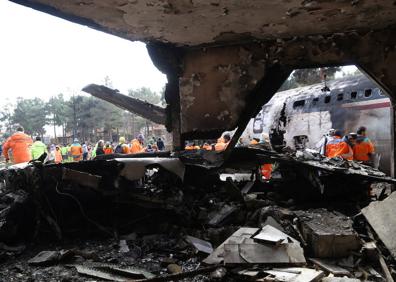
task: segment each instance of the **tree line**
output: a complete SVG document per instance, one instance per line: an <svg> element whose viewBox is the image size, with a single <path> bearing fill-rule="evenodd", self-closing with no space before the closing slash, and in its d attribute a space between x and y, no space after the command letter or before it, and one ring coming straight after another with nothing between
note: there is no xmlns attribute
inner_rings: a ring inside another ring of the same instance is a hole
<svg viewBox="0 0 396 282"><path fill-rule="evenodd" d="M46 101L38 97L28 99L19 97L14 104L8 104L0 110L0 118L2 129L7 138L15 129L15 126L19 125L24 127L26 133L35 136L43 136L46 134L45 127L49 125L53 127L53 134L56 139L62 137L63 139L76 137L82 140L90 140L95 141L99 138L107 140L114 140L121 134L129 136L134 136L143 130L152 125L152 123L138 116L123 110L107 102L91 96L75 95L67 99L63 94L59 94ZM146 87L136 89L132 89L128 91L128 95L154 104L164 104L163 94L157 93ZM62 132L61 136L57 135L57 128L61 128Z"/></svg>
<svg viewBox="0 0 396 282"><path fill-rule="evenodd" d="M335 67L312 68L302 69L298 69L294 70L287 80L283 84L279 91L282 91L314 84L323 82L324 80L328 81L334 79L337 72L340 72L341 76L345 77L348 76L352 76L361 74L362 73L358 70L352 73L346 74L348 73L343 72L342 67L339 66Z"/></svg>

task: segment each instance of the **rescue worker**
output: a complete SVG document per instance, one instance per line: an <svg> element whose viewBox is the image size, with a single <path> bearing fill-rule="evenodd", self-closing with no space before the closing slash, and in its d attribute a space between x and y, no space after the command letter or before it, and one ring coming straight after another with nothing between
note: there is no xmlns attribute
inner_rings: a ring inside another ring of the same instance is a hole
<svg viewBox="0 0 396 282"><path fill-rule="evenodd" d="M98 147L98 145L100 141L99 142L95 144L94 148L91 154L91 159L94 159L96 156L96 151ZM84 149L83 147L83 151L84 153ZM83 158L84 160L84 156L83 154Z"/></svg>
<svg viewBox="0 0 396 282"><path fill-rule="evenodd" d="M155 144L154 144L151 146L152 152L158 152L159 150L157 145Z"/></svg>
<svg viewBox="0 0 396 282"><path fill-rule="evenodd" d="M197 144L196 146L195 142L191 142L191 143L185 146L185 150L199 150L201 149Z"/></svg>
<svg viewBox="0 0 396 282"><path fill-rule="evenodd" d="M157 146L159 151L161 151L165 150L165 146L164 141L160 138L162 137L159 137L156 142Z"/></svg>
<svg viewBox="0 0 396 282"><path fill-rule="evenodd" d="M254 138L250 141L250 145L258 145L260 140L258 138Z"/></svg>
<svg viewBox="0 0 396 282"><path fill-rule="evenodd" d="M215 151L221 151L225 150L231 139L230 135L228 133L224 134L222 138L221 137L215 145Z"/></svg>
<svg viewBox="0 0 396 282"><path fill-rule="evenodd" d="M83 151L82 147L77 138L76 138L70 148L70 152L73 160L74 162L78 162L81 161L83 153Z"/></svg>
<svg viewBox="0 0 396 282"><path fill-rule="evenodd" d="M208 150L208 151L212 150L212 147L209 143L205 142L202 147L203 150Z"/></svg>
<svg viewBox="0 0 396 282"><path fill-rule="evenodd" d="M354 160L359 161L361 161L367 164L372 164L375 150L374 146L370 139L366 136L366 127L362 126L357 131L357 136L355 145L353 146Z"/></svg>
<svg viewBox="0 0 396 282"><path fill-rule="evenodd" d="M343 141L345 141L352 149L353 152L353 147L355 146L357 138L357 134L353 132L352 132L347 135L343 137Z"/></svg>
<svg viewBox="0 0 396 282"><path fill-rule="evenodd" d="M7 139L3 146L3 153L7 163L9 160L9 150L12 150L13 159L13 163L16 164L25 162L29 162L31 159L30 147L34 141L29 136L24 133L23 127L18 127L17 132Z"/></svg>
<svg viewBox="0 0 396 282"><path fill-rule="evenodd" d="M127 144L126 145L126 141L125 137L120 137L119 139L119 143L116 147L115 149L115 153L122 154L128 154L129 152L129 148Z"/></svg>
<svg viewBox="0 0 396 282"><path fill-rule="evenodd" d="M326 153L326 157L331 158L340 157L347 160L353 160L353 151L351 147L347 142L342 139L342 134L340 130L335 130L333 138L327 142L326 149L325 147Z"/></svg>
<svg viewBox="0 0 396 282"><path fill-rule="evenodd" d="M39 158L39 157L45 153L49 153L47 151L47 146L41 141L41 137L38 136L35 138L35 142L34 142L31 147L31 151L32 159L34 160Z"/></svg>
<svg viewBox="0 0 396 282"><path fill-rule="evenodd" d="M86 142L83 142L82 147L83 155L83 159L85 162L88 158L88 152L89 154L88 150L88 146Z"/></svg>
<svg viewBox="0 0 396 282"><path fill-rule="evenodd" d="M326 146L329 141L332 140L335 132L335 129L330 129L327 134L323 136L323 137L316 146L316 148L320 148L319 149L320 154L325 155L326 155Z"/></svg>
<svg viewBox="0 0 396 282"><path fill-rule="evenodd" d="M269 163L267 163L263 164L260 168L260 169L262 177L264 180L268 180L271 179L272 172L273 168L273 165Z"/></svg>
<svg viewBox="0 0 396 282"><path fill-rule="evenodd" d="M185 146L185 150L194 150L194 144L192 143L190 143Z"/></svg>
<svg viewBox="0 0 396 282"><path fill-rule="evenodd" d="M144 142L144 138L142 134L139 134L135 140L134 138L131 142L130 152L128 153L135 154L140 153L145 151L143 146Z"/></svg>
<svg viewBox="0 0 396 282"><path fill-rule="evenodd" d="M57 164L61 163L63 159L61 150L59 145L56 145L54 155L54 162Z"/></svg>
<svg viewBox="0 0 396 282"><path fill-rule="evenodd" d="M272 175L273 168L273 164L271 163L264 163L260 168L261 175L263 179L263 180L267 180L271 179ZM271 149L271 145L270 141L269 134L268 134L264 132L262 135L262 139L260 143L259 144L265 149L270 151Z"/></svg>
<svg viewBox="0 0 396 282"><path fill-rule="evenodd" d="M113 149L110 143L111 142L106 142L105 149L104 147L104 152L107 156L107 154L111 154L113 153Z"/></svg>
<svg viewBox="0 0 396 282"><path fill-rule="evenodd" d="M48 161L54 161L55 157L54 154L55 156L55 146L56 145L52 144L48 147L49 151L48 149L49 152L48 157Z"/></svg>
<svg viewBox="0 0 396 282"><path fill-rule="evenodd" d="M105 154L104 149L104 142L103 140L99 140L99 141L95 147L96 147L96 148L92 154L94 154L95 152L95 156L102 155L104 155Z"/></svg>
<svg viewBox="0 0 396 282"><path fill-rule="evenodd" d="M62 159L63 161L67 161L68 157L68 149L67 144L63 144L65 145L61 147L61 151Z"/></svg>
<svg viewBox="0 0 396 282"><path fill-rule="evenodd" d="M70 142L67 146L67 150L68 154L67 162L72 162L73 160L71 153L71 145Z"/></svg>

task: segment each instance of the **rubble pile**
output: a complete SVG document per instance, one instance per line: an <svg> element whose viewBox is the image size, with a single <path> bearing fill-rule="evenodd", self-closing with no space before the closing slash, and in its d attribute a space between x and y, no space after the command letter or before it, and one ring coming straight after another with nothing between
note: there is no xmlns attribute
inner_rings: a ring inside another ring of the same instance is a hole
<svg viewBox="0 0 396 282"><path fill-rule="evenodd" d="M390 281L395 274L394 208L395 194L388 192L387 185L380 193L382 201L372 201L368 188L378 182L393 183L394 180L359 164L346 168L326 160L281 154L254 149L235 150L228 160L220 162L221 155L188 152L177 157L131 157L102 159L76 163L56 164L43 164L38 162L6 168L0 171L0 281L84 281L88 279L114 281L351 281L369 280L374 281ZM257 166L265 162L276 162L279 176L270 181L260 181ZM344 178L353 175L347 182L353 192L360 191L352 201L350 197L334 198L334 182L345 188ZM235 172L249 176L234 179ZM319 196L314 202L312 192Z"/></svg>

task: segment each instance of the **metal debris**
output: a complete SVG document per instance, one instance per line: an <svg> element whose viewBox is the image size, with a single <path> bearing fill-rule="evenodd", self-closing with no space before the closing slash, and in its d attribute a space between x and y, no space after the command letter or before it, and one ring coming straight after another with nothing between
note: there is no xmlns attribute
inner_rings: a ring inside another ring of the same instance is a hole
<svg viewBox="0 0 396 282"><path fill-rule="evenodd" d="M213 252L213 248L211 243L207 241L202 240L198 238L196 238L192 236L186 236L186 241L187 241L193 245L197 250L197 251L202 252L207 254L211 254Z"/></svg>
<svg viewBox="0 0 396 282"><path fill-rule="evenodd" d="M95 175L94 175L87 173L66 168L62 168L62 180L66 181L70 181L78 184L84 186L97 189L102 178L101 176Z"/></svg>
<svg viewBox="0 0 396 282"><path fill-rule="evenodd" d="M57 262L59 258L59 252L55 251L42 251L34 257L29 260L28 263L32 265L44 266L45 265L50 265Z"/></svg>

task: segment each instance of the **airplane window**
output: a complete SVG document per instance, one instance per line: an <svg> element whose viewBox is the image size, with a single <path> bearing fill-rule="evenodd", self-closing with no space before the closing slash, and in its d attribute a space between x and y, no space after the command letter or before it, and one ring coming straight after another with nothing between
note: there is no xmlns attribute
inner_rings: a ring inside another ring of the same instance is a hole
<svg viewBox="0 0 396 282"><path fill-rule="evenodd" d="M317 104L319 101L319 97L315 97L317 98L313 98L312 102L314 103L312 104Z"/></svg>
<svg viewBox="0 0 396 282"><path fill-rule="evenodd" d="M295 101L293 104L293 108L302 107L305 105L305 100L297 100L299 101Z"/></svg>
<svg viewBox="0 0 396 282"><path fill-rule="evenodd" d="M337 101L342 101L343 99L343 93L341 93L337 95Z"/></svg>
<svg viewBox="0 0 396 282"><path fill-rule="evenodd" d="M355 92L351 92L351 96L350 94L351 99L356 99L357 97L357 92L353 91Z"/></svg>
<svg viewBox="0 0 396 282"><path fill-rule="evenodd" d="M367 98L371 96L372 94L372 90L370 89L366 89L364 93L364 96Z"/></svg>
<svg viewBox="0 0 396 282"><path fill-rule="evenodd" d="M330 103L331 99L331 96L326 96L324 102L326 103Z"/></svg>

